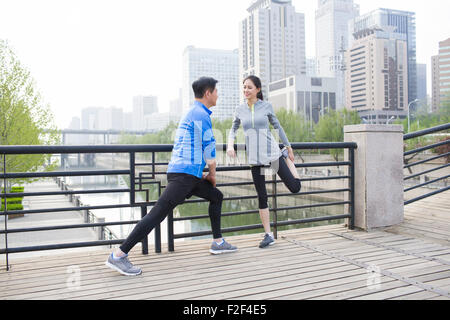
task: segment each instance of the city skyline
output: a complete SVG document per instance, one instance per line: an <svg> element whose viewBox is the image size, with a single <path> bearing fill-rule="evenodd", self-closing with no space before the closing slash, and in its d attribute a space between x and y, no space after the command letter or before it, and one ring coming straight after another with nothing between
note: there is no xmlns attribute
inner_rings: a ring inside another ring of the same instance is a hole
<svg viewBox="0 0 450 320"><path fill-rule="evenodd" d="M79 116L81 109L91 106L116 107L131 112L133 95L153 95L158 97L161 112L168 112L170 101L176 99L182 86L182 54L186 46L192 45L198 48L205 48L229 50L237 49L239 45L239 22L247 16L251 1L241 0L216 1L204 0L161 2L129 1L125 4L118 1L67 1L63 3L51 0L29 1L25 0L13 1L3 0L0 9L4 14L0 26L0 38L7 40L25 67L30 70L45 103L49 104L55 116L56 124L62 128L67 127L73 116ZM381 7L415 12L417 24L417 63L427 63L428 94L431 94L431 56L438 54L439 42L449 37L444 28L430 27L438 25L435 21L443 21L450 8L450 3L435 0L425 3L418 1L380 1L354 0L360 7L360 15ZM315 12L318 2L312 0L305 3L298 0L293 0L296 11L305 14L306 57L315 57Z"/></svg>

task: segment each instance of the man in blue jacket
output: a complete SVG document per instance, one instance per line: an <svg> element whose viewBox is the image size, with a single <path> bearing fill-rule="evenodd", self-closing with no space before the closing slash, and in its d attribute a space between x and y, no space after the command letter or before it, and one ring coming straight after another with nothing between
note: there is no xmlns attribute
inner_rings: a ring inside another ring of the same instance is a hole
<svg viewBox="0 0 450 320"><path fill-rule="evenodd" d="M222 239L221 230L221 210L223 195L216 187L216 150L210 115L212 113L209 109L216 105L218 97L216 85L218 81L212 78L202 77L192 84L195 96L195 102L187 114L180 122L178 127L171 158L167 172L168 183L166 189L150 212L138 223L125 241L108 258L106 265L124 275L138 275L142 273L141 269L132 265L128 258L128 252L139 242L152 231L154 227L161 223L172 210L186 199L194 195L209 201L209 214L214 238L210 250L211 254L218 254L236 251L238 249ZM210 172L203 176L203 170L207 164Z"/></svg>

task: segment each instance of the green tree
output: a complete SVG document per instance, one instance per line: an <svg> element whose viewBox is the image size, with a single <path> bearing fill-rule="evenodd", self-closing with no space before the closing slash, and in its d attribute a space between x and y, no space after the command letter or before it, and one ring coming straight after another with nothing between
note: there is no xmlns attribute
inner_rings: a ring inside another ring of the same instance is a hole
<svg viewBox="0 0 450 320"><path fill-rule="evenodd" d="M361 119L356 111L349 111L345 109L338 111L332 111L320 118L319 122L315 125L314 129L315 135L315 140L318 142L344 142L344 126L346 125L361 124ZM329 152L337 162L339 155L343 153L343 149L333 149Z"/></svg>
<svg viewBox="0 0 450 320"><path fill-rule="evenodd" d="M313 139L312 132L307 121L299 114L292 111L288 111L284 108L277 111L276 115L288 138L290 142L311 142Z"/></svg>
<svg viewBox="0 0 450 320"><path fill-rule="evenodd" d="M54 123L53 116L48 105L44 104L29 71L24 68L15 54L6 41L0 39L0 145L48 145L57 144L60 140L60 136ZM55 165L48 165L49 160L51 155L11 155L6 157L6 172L31 172L49 170L53 169ZM7 189L13 184L33 181L29 179L9 181ZM4 171L3 160L0 165L1 170ZM46 129L51 131L46 133Z"/></svg>

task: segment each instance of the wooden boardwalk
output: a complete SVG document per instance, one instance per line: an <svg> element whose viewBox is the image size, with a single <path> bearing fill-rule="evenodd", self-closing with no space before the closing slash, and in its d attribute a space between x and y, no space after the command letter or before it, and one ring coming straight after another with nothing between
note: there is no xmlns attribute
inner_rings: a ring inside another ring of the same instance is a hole
<svg viewBox="0 0 450 320"><path fill-rule="evenodd" d="M309 299L333 300L338 299L378 300L391 299L450 299L450 211L448 207L450 191L436 197L406 206L405 223L400 226L369 232L351 231L340 225L333 225L280 232L276 245L266 249L259 249L257 245L262 234L228 237L228 241L239 247L238 252L217 256L208 253L210 240L176 242L175 252L169 254L164 246L162 254L154 254L151 247L148 256L140 255L140 248L136 247L130 254L130 261L143 268L143 275L136 277L125 277L106 267L104 263L110 251L101 250L48 256L41 258L14 258L14 254L10 255L11 271L5 271L4 257L0 255L0 299L90 299L146 299L159 300L164 299L216 300L221 299L250 300L281 299L286 300Z"/></svg>

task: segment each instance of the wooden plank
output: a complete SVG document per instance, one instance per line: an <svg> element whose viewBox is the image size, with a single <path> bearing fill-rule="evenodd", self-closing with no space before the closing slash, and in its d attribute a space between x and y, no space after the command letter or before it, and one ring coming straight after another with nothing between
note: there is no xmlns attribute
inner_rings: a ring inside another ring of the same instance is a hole
<svg viewBox="0 0 450 320"><path fill-rule="evenodd" d="M180 281L183 283L186 277L187 267L183 267L178 274L177 272L177 277L174 277L174 270L158 272L153 272L141 277L141 282L137 284L137 289L142 291L142 283L147 282L148 277L153 283L148 289L153 291L155 288L153 280L162 281L161 285L167 286L168 282L172 282L174 286L178 287ZM278 259L274 259L275 263L275 266L281 264L290 268L297 269L303 266L314 268L312 269L333 267L334 265L331 259L324 261L324 258L315 256L311 258L309 262L303 257L285 257L288 262L290 259L290 263ZM221 263L216 267L210 267L206 264L202 264L201 266L195 266L188 268L194 273L193 281L199 281L205 273L211 275L217 272L223 275L225 270L230 269L230 276L233 277L232 273L236 273L237 275L241 275L243 270L242 265L231 264L226 266ZM116 281L116 279L125 284L127 284L127 277L123 277L112 271L108 273L110 277ZM248 272L254 274L255 266L250 266ZM258 264L264 267L261 260L257 261L252 261L254 265ZM122 290L122 287L116 282L112 285ZM104 285L104 282L100 282L100 287Z"/></svg>
<svg viewBox="0 0 450 320"><path fill-rule="evenodd" d="M279 274L275 272L270 274L264 273L256 274L250 270L248 274L243 274L238 267L234 269L234 275L211 274L206 273L200 281L196 279L194 283L178 282L174 283L170 286L164 283L160 286L156 286L152 285L142 290L142 287L134 288L129 288L126 290L122 290L101 295L102 299L153 299L159 297L165 297L171 299L184 299L200 293L201 294L205 293L215 299L221 298L215 294L237 288L252 286L254 282L266 287L270 283L284 282L300 277L307 277L315 273L329 273L335 270L342 271L355 269L354 266L345 265L345 263L336 262L332 267L319 265L304 267L296 265L296 267L289 270L284 274ZM90 299L94 296L86 296Z"/></svg>
<svg viewBox="0 0 450 320"><path fill-rule="evenodd" d="M394 288L375 293L365 295L353 298L348 299L350 300L383 300L404 295L421 292L425 290L418 287L410 285L406 286L404 286L396 288Z"/></svg>

